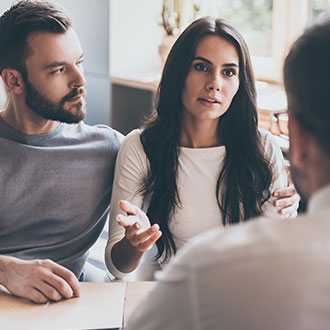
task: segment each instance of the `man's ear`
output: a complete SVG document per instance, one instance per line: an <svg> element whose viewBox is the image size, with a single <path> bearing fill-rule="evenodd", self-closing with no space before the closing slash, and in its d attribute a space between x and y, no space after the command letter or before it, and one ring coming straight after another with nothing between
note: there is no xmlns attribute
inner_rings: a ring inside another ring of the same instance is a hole
<svg viewBox="0 0 330 330"><path fill-rule="evenodd" d="M294 115L289 113L288 115L289 119L289 128L290 150L290 160L291 164L297 168L297 169L305 167L309 161L310 154L309 149L312 143L310 134L302 127L298 119Z"/></svg>
<svg viewBox="0 0 330 330"><path fill-rule="evenodd" d="M24 82L21 74L18 70L6 68L2 72L1 76L6 89L11 92L15 94L22 94L24 91Z"/></svg>

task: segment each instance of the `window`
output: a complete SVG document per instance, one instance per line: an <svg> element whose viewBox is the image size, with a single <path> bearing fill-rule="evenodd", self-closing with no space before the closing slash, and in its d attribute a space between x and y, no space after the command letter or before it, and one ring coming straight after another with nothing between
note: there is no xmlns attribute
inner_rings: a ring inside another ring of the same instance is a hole
<svg viewBox="0 0 330 330"><path fill-rule="evenodd" d="M321 15L330 10L330 0L221 0L192 0L195 9L193 16L195 18L208 15L227 19L230 22L242 33L249 47L256 75L259 80L271 81L279 83L282 79L282 67L284 58L292 43L302 32L305 27Z"/></svg>
<svg viewBox="0 0 330 330"><path fill-rule="evenodd" d="M241 32L247 42L252 53L257 56L271 56L271 43L272 21L273 0L209 0L199 1L199 16L210 15L226 19Z"/></svg>
<svg viewBox="0 0 330 330"><path fill-rule="evenodd" d="M314 20L325 13L326 12L330 10L330 0L311 0L310 3L310 8L311 20Z"/></svg>

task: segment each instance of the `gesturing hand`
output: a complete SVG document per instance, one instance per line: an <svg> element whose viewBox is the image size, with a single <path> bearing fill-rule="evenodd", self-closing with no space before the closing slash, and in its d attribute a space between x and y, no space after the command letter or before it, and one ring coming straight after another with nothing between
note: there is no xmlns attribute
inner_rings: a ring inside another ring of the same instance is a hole
<svg viewBox="0 0 330 330"><path fill-rule="evenodd" d="M127 216L119 215L116 218L119 224L125 228L125 236L129 243L140 252L144 252L151 248L151 247L161 236L161 232L158 223L150 226L150 222L146 214L137 207L127 201L119 201L119 206L123 211L127 213Z"/></svg>
<svg viewBox="0 0 330 330"><path fill-rule="evenodd" d="M25 298L37 303L45 303L49 301L57 301L65 298L78 297L80 294L80 290L79 283L76 277L71 271L56 263L50 260L36 260L26 261L4 255L1 260L5 266L2 278L2 284L14 295Z"/></svg>

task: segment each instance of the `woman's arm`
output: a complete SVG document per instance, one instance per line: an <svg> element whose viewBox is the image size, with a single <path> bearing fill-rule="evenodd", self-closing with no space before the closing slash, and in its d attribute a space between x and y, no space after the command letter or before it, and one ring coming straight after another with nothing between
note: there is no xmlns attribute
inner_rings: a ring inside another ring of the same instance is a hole
<svg viewBox="0 0 330 330"><path fill-rule="evenodd" d="M114 245L111 252L111 257L116 266L121 272L128 273L136 269L140 262L143 254L152 247L153 244L160 238L161 234L157 223L150 227L150 223L145 213L138 208L126 201L120 201L119 205L122 210L127 213L127 216L119 215L117 217L118 223L125 228L125 237Z"/></svg>
<svg viewBox="0 0 330 330"><path fill-rule="evenodd" d="M300 198L290 180L290 176L281 151L274 138L270 132L260 129L266 156L269 160L271 164L273 173L273 180L270 187L271 193L272 194L268 201L264 204L263 209L266 216L277 218L279 215L284 218L291 218L296 216Z"/></svg>
<svg viewBox="0 0 330 330"><path fill-rule="evenodd" d="M160 237L159 228L156 226L150 227L150 223L148 219L144 222L140 219L134 216L133 210L125 209L125 213L119 206L119 201L124 199L132 203L142 209L147 209L141 191L142 181L146 175L148 170L148 164L147 159L140 141L140 133L137 129L128 135L124 140L117 156L110 209L109 230L109 236L105 253L105 258L107 267L111 274L118 278L122 278L135 269L139 264L142 256L146 249L147 249L154 243L154 239ZM125 217L131 213L133 217Z"/></svg>

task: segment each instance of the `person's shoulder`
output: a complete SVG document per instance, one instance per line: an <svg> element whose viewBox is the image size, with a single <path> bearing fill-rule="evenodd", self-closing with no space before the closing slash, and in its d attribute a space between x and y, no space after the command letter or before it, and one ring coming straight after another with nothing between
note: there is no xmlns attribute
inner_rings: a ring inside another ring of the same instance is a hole
<svg viewBox="0 0 330 330"><path fill-rule="evenodd" d="M258 128L261 137L261 141L265 144L277 144L275 138L271 132L263 128Z"/></svg>
<svg viewBox="0 0 330 330"><path fill-rule="evenodd" d="M330 239L327 234L330 230L329 209L321 211L317 214L309 214L301 215L295 219L271 219L267 217L261 217L227 227L223 228L214 228L193 238L179 250L177 254L166 268L158 277L171 281L181 279L199 269L210 269L213 267L223 266L242 262L242 260L248 262L268 256L268 257L282 255L284 251L286 254L299 253L303 251L308 251L316 247L325 245L330 246Z"/></svg>
<svg viewBox="0 0 330 330"><path fill-rule="evenodd" d="M177 263L186 269L203 268L222 263L234 263L240 260L252 260L261 256L270 255L278 255L284 252L288 254L305 251L310 251L312 248L330 244L330 239L327 234L330 230L329 212L329 208L316 213L300 215L295 219L271 219L267 217L260 217L244 223L237 224L227 228L220 228L212 229L194 238L181 249L177 256Z"/></svg>
<svg viewBox="0 0 330 330"><path fill-rule="evenodd" d="M132 149L136 149L140 150L143 149L142 144L140 138L142 131L141 129L134 129L124 137L121 147L121 149L128 149L126 148Z"/></svg>
<svg viewBox="0 0 330 330"><path fill-rule="evenodd" d="M140 137L142 132L142 129L134 129L125 136L124 140L127 144L127 140L128 141L132 143L136 141L140 141Z"/></svg>
<svg viewBox="0 0 330 330"><path fill-rule="evenodd" d="M270 244L274 243L274 237L278 235L280 220L276 220L265 217L260 217L251 221L233 225L230 227L222 228L220 227L209 230L195 237L186 244L178 253L176 258L178 264L187 268L196 268L206 267L218 262L223 259L228 259L233 260L245 255L254 248L259 246L262 251L262 244Z"/></svg>
<svg viewBox="0 0 330 330"><path fill-rule="evenodd" d="M88 125L82 121L75 125L69 125L75 127L76 132L78 136L80 136L82 140L88 140L96 142L97 141L101 141L107 145L109 145L113 148L118 149L124 138L123 134L108 126L104 124Z"/></svg>
<svg viewBox="0 0 330 330"><path fill-rule="evenodd" d="M275 138L273 134L267 130L262 128L259 128L259 132L261 137L261 142L267 155L270 155L268 156L272 157L272 155L281 152L281 151L280 147Z"/></svg>
<svg viewBox="0 0 330 330"><path fill-rule="evenodd" d="M96 133L100 135L102 135L109 138L109 137L117 139L121 142L123 141L124 137L124 135L123 134L107 125L103 124L89 125L83 122L80 123L80 124L82 128L83 129L92 133Z"/></svg>

